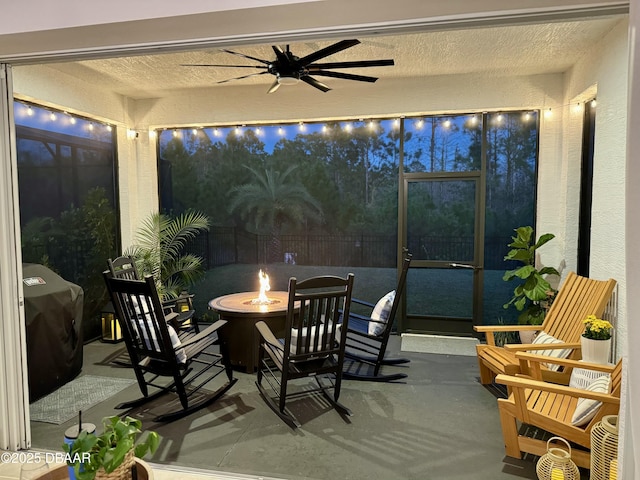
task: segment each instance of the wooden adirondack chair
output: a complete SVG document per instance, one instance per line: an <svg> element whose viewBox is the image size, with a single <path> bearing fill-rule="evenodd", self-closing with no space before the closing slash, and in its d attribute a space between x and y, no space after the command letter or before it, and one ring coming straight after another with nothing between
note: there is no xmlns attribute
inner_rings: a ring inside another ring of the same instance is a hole
<svg viewBox="0 0 640 480"><path fill-rule="evenodd" d="M520 459L523 452L540 456L546 453L547 449L546 439L536 439L518 431L518 421L543 430L554 436L559 436L574 444L571 455L572 459L578 466L590 468L591 429L606 415L617 415L619 410L622 372L622 360L615 365L588 363L567 359L554 359L554 361L567 367L578 367L611 374L609 392L603 393L564 386L524 377L518 377L500 374L496 378L496 382L506 385L511 393L507 399L498 399L498 403L506 455ZM571 422L577 407L579 399L589 399L594 400L595 415L583 425L577 426ZM540 364L549 360L541 356L520 352L517 357L532 364ZM602 403L597 407L597 401Z"/></svg>
<svg viewBox="0 0 640 480"><path fill-rule="evenodd" d="M573 272L570 272L561 287L542 325L521 325L475 326L476 332L486 333L486 344L476 345L477 357L480 370L480 380L482 384L491 384L498 374L516 375L523 372L516 356L516 351L573 349L569 358L580 359L580 337L584 329L583 319L592 314L601 317L616 285L616 280L596 280L580 276ZM538 345L528 344L510 344L500 347L495 345L494 332L535 330L547 333L563 343ZM567 385L571 369L564 368L554 371L541 364L543 380Z"/></svg>

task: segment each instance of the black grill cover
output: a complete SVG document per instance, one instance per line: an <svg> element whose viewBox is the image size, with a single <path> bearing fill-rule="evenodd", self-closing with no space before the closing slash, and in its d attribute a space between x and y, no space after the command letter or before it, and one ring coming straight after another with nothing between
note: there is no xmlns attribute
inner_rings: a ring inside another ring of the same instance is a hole
<svg viewBox="0 0 640 480"><path fill-rule="evenodd" d="M82 318L84 293L81 287L65 280L45 266L36 264L23 264L24 293L25 297L25 316L27 335L27 354L30 403L44 396L70 381L81 372L83 351L82 332Z"/></svg>

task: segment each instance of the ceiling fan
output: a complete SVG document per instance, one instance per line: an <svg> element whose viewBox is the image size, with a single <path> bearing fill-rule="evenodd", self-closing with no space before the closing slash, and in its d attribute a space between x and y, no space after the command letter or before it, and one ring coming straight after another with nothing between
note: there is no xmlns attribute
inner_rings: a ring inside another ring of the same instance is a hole
<svg viewBox="0 0 640 480"><path fill-rule="evenodd" d="M324 92L331 90L328 86L317 80L314 76L321 76L374 83L378 79L375 77L330 71L334 69L371 67L382 66L394 66L394 59L353 61L326 63L314 63L319 60L356 45L361 42L353 38L353 40L343 40L305 56L301 58L292 53L287 44L284 50L278 45L271 46L276 56L275 60L265 60L229 50L221 49L225 52L262 63L262 65L233 65L211 64L182 64L182 66L211 67L225 67L262 69L263 71L216 82L223 83L259 75L270 74L277 78L266 93L273 93L282 85L291 85L302 81Z"/></svg>

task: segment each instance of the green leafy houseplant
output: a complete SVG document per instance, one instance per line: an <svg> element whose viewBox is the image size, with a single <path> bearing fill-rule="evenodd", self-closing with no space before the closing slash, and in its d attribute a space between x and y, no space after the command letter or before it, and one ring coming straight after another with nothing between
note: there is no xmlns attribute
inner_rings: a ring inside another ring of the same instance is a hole
<svg viewBox="0 0 640 480"><path fill-rule="evenodd" d="M535 267L536 251L556 236L550 233L541 235L539 239L534 242L533 229L530 225L515 229L516 235L512 237L512 242L508 245L511 249L504 258L505 261L511 260L520 261L523 265L518 268L506 271L503 277L504 281L520 280L518 284L514 289L512 298L502 307L506 309L513 305L520 313L518 317L518 324L524 324L539 325L543 322L547 307L553 300L557 292L546 279L544 275L561 275L554 267L544 267L539 270Z"/></svg>
<svg viewBox="0 0 640 480"><path fill-rule="evenodd" d="M141 458L149 452L153 454L159 445L160 437L156 432L148 431L145 440L136 444L136 440L141 433L141 421L128 416L123 419L117 416L103 417L103 434L88 433L83 430L71 446L64 443L63 447L73 462L68 464L74 467L75 476L77 480L93 480L100 469L107 473L111 473L123 463L128 452L133 449L135 457Z"/></svg>

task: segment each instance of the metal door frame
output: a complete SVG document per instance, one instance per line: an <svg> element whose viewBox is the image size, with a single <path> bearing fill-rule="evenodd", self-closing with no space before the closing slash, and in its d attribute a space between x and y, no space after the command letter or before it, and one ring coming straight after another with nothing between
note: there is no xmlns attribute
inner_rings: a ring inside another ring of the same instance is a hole
<svg viewBox="0 0 640 480"><path fill-rule="evenodd" d="M469 268L474 270L471 326L468 318L447 317L440 319L432 316L411 314L407 311L406 304L408 288L405 288L404 297L401 304L402 309L399 318L397 328L399 332L412 332L442 334L454 334L460 336L474 336L472 326L482 324L482 317L484 286L484 250L486 187L487 113L482 113L482 137L480 170L467 172L404 173L404 118L400 126L400 151L398 207L398 263L400 267L403 253L407 248L407 228L408 184L412 182L468 180L472 179L476 181L475 204L474 246L474 261L467 264L412 259L411 268ZM435 328L427 330L412 328L416 321L430 320ZM445 326L456 325L454 329L446 329Z"/></svg>

